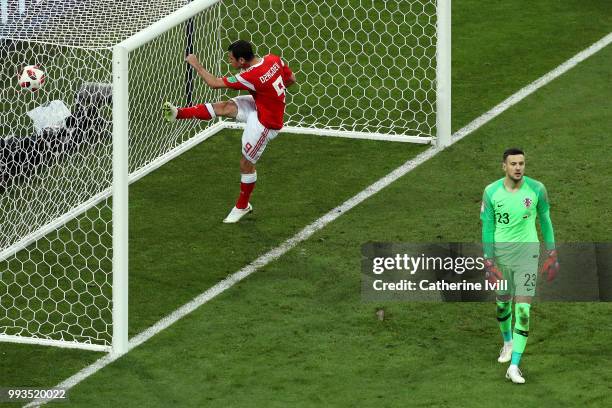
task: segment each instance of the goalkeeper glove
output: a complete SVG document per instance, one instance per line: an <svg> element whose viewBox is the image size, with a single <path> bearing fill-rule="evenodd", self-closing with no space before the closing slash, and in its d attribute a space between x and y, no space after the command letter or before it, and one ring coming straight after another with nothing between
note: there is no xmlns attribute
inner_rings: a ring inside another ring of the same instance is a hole
<svg viewBox="0 0 612 408"><path fill-rule="evenodd" d="M559 265L557 257L557 250L552 250L548 251L548 255L542 266L540 270L540 275L546 275L546 279L549 283L554 280L559 270Z"/></svg>
<svg viewBox="0 0 612 408"><path fill-rule="evenodd" d="M485 259L484 263L485 269L485 276L488 281L492 284L496 284L503 277L501 272L495 264L493 260L491 259Z"/></svg>

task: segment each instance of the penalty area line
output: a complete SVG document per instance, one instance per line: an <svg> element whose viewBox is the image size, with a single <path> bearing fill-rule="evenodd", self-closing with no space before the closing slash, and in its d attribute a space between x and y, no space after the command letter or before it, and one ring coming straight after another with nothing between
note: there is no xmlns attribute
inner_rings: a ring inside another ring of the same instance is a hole
<svg viewBox="0 0 612 408"><path fill-rule="evenodd" d="M259 269L279 258L300 243L308 239L315 233L339 217L436 155L442 150L436 147L431 147L372 184L356 195L330 211L275 248L269 251L235 273L213 286L136 336L129 340L128 352L145 342L149 339L244 279ZM499 115L540 88L546 85L575 66L582 61L604 48L612 42L612 32L554 69L512 95L496 106L453 134L451 144L456 143ZM63 388L68 390L87 378L116 360L122 356L111 353L96 361L57 385L56 388ZM51 401L53 399L40 399L28 403L24 408L37 407Z"/></svg>

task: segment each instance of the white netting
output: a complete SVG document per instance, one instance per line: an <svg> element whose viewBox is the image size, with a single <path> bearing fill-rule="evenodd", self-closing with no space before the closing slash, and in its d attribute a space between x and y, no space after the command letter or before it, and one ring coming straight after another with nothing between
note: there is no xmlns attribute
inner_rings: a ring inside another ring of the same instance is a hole
<svg viewBox="0 0 612 408"><path fill-rule="evenodd" d="M386 1L377 0L295 1L236 0L223 2L224 8L223 14L230 18L220 27L224 45L238 38L252 40L260 56L270 52L282 56L296 72L299 83L288 92L286 126L348 130L364 132L421 136L435 136L436 66L436 0Z"/></svg>
<svg viewBox="0 0 612 408"><path fill-rule="evenodd" d="M1 110L0 169L0 335L18 336L104 345L110 345L112 335L112 206L110 196L112 184L112 63L111 49L81 48L14 39L5 39L0 42L2 65L0 99ZM165 99L185 104L186 92L184 55L186 24L181 24L130 54L130 174L134 173L188 140L211 124L185 121L172 127L163 122L159 113L161 104ZM214 34L219 24L219 8L215 7L193 19L194 38L199 38L198 51L205 59L216 62L212 69L218 71L219 39ZM73 114L62 124L36 132L28 112L47 105L52 101L61 101ZM16 73L20 66L38 63L48 76L44 86L35 94L18 88ZM193 89L193 98L212 98L213 94L201 86Z"/></svg>
<svg viewBox="0 0 612 408"><path fill-rule="evenodd" d="M164 0L152 4L143 0L120 2L107 0L61 1L26 1L26 14L19 14L13 1L8 3L6 24L0 24L0 137L0 335L110 345L112 334L112 212L110 195L112 184L112 54L111 47L183 5L187 2ZM159 108L166 99L180 105L192 98L194 102L214 101L236 94L208 90L198 78L188 85L184 56L188 36L193 42L193 50L208 69L218 75L229 73L225 48L237 38L252 40L260 56L270 52L281 55L296 73L299 83L288 92L287 126L431 136L435 134L435 1L396 1L342 0L333 2L226 0L197 15L191 23L182 23L129 54L129 171L133 176L213 124L188 120L170 125L162 121ZM36 133L27 113L52 101L61 101L72 113L65 122ZM19 89L15 75L20 66L39 64L48 76L44 87L34 94Z"/></svg>
<svg viewBox="0 0 612 408"><path fill-rule="evenodd" d="M157 0L153 2L145 0L25 0L25 13L19 13L18 0L0 0L7 3L6 23L0 25L0 36L16 40L33 41L83 48L109 48L145 28L186 4L190 0Z"/></svg>
<svg viewBox="0 0 612 408"><path fill-rule="evenodd" d="M112 157L110 90L110 50L86 52L80 49L26 42L5 40L0 45L2 60L2 85L0 93L2 136L0 143L0 253L0 334L101 343L108 338L111 320L111 208L106 200L76 220L60 223L56 229L37 240L26 239L49 223L110 188ZM19 90L14 73L19 67L30 63L41 63L48 77L42 89L35 93ZM37 132L27 112L37 108L50 109L57 104L65 106L72 114L62 123L54 123ZM29 244L26 249L13 253L24 245ZM59 101L46 108L50 101Z"/></svg>

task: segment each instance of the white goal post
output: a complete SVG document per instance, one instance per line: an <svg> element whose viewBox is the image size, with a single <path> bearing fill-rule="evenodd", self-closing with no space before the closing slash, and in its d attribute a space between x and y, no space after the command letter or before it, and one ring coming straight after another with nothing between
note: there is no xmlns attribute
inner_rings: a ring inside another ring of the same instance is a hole
<svg viewBox="0 0 612 408"><path fill-rule="evenodd" d="M11 92L0 93L0 106L11 106L0 113L0 340L121 353L128 351L128 277L129 185L220 131L242 127L232 121L218 119L212 122L187 121L170 125L161 121L160 106L167 99L179 105L221 100L233 94L225 91L207 89L186 67L183 56L192 49L215 75L227 75L226 49L230 42L239 38L251 40L260 56L270 52L281 55L295 72L299 83L288 91L286 126L282 132L315 135L430 144L445 147L451 145L450 0L348 0L313 2L294 2L254 0L160 0L154 9L147 0L116 2L112 0L27 0L22 3L3 2L0 37L3 83ZM3 73L30 64L40 64L48 79L36 94L20 90L14 77ZM30 119L37 108L50 109L50 101L59 101L72 115L34 130Z"/></svg>

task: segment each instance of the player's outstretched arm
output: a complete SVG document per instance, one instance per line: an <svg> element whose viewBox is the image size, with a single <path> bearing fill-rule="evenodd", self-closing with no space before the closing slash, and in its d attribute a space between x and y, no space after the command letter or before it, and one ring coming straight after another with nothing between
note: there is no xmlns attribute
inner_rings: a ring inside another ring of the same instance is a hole
<svg viewBox="0 0 612 408"><path fill-rule="evenodd" d="M193 54L189 54L186 58L185 61L190 64L201 78L205 81L207 85L213 89L225 88L227 87L223 80L213 75L204 68L199 61L197 57Z"/></svg>

